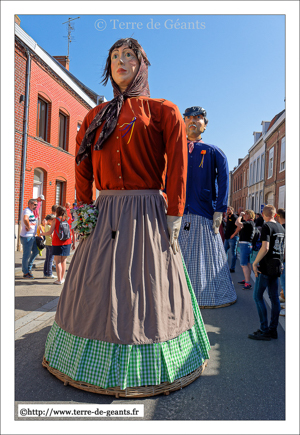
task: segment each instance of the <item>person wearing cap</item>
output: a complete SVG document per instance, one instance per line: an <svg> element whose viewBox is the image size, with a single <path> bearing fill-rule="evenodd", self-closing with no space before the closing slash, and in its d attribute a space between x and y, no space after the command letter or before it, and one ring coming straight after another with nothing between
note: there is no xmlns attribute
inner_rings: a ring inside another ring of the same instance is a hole
<svg viewBox="0 0 300 435"><path fill-rule="evenodd" d="M36 219L39 219L39 210L41 206L43 200L45 200L44 195L40 195L37 199L36 202L37 200L37 206L35 210L33 212Z"/></svg>
<svg viewBox="0 0 300 435"><path fill-rule="evenodd" d="M229 172L227 159L224 153L216 146L203 142L201 135L205 132L208 122L205 109L197 105L186 109L183 115L186 128L188 152L188 171L185 208L179 238L180 247L197 300L200 307L216 308L233 304L237 298L233 283L231 278L227 260L219 230L222 220L223 214L227 209L229 182Z"/></svg>
<svg viewBox="0 0 300 435"><path fill-rule="evenodd" d="M35 279L31 272L32 267L35 259L39 252L36 242L37 220L34 214L35 209L37 206L37 200L33 199L29 199L27 207L22 211L22 224L20 236L20 240L23 248L22 265L23 279Z"/></svg>

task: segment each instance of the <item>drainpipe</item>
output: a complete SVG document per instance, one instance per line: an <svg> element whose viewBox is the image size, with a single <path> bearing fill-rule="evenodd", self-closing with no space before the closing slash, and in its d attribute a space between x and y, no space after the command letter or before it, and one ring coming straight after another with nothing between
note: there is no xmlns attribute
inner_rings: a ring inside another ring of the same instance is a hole
<svg viewBox="0 0 300 435"><path fill-rule="evenodd" d="M31 68L31 59L29 50L26 50L27 59L26 72L26 76L25 99L25 109L23 129L23 153L22 164L21 187L20 203L19 216L19 223L18 246L18 250L21 250L20 236L21 228L21 223L23 208L24 197L25 183L25 172L27 156L28 123L29 101L30 80Z"/></svg>

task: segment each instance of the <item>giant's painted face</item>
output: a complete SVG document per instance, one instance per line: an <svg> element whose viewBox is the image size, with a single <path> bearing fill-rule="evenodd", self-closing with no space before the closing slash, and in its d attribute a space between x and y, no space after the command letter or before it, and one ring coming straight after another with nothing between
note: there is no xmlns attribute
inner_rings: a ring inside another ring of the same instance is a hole
<svg viewBox="0 0 300 435"><path fill-rule="evenodd" d="M131 83L135 77L139 69L140 64L133 50L126 45L122 45L121 47L115 48L111 54L111 75L116 84L119 86L121 92L124 92Z"/></svg>
<svg viewBox="0 0 300 435"><path fill-rule="evenodd" d="M185 116L184 119L185 124L186 128L187 136L196 138L198 137L205 131L206 127L204 119L204 117L201 113L200 115L190 116Z"/></svg>

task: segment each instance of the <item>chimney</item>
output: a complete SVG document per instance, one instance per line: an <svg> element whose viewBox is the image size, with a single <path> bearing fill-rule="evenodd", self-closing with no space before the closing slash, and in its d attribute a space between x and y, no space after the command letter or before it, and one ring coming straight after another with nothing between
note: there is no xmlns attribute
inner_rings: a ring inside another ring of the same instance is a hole
<svg viewBox="0 0 300 435"><path fill-rule="evenodd" d="M239 158L238 161L238 167L240 165L243 160L243 158Z"/></svg>
<svg viewBox="0 0 300 435"><path fill-rule="evenodd" d="M15 23L19 25L20 27L20 21L21 23L20 17L19 19L18 15L14 15L15 21Z"/></svg>
<svg viewBox="0 0 300 435"><path fill-rule="evenodd" d="M69 64L70 62L68 56L53 56L57 61L69 71Z"/></svg>

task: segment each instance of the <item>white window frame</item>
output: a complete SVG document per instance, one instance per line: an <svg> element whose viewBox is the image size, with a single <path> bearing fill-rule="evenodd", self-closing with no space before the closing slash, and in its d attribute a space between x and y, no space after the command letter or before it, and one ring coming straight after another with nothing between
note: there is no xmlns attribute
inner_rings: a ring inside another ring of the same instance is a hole
<svg viewBox="0 0 300 435"><path fill-rule="evenodd" d="M260 168L261 170L260 163L260 155L257 159L257 168L256 181L259 182L260 180Z"/></svg>
<svg viewBox="0 0 300 435"><path fill-rule="evenodd" d="M272 177L273 176L274 168L274 147L272 147L269 152L268 170L268 179Z"/></svg>
<svg viewBox="0 0 300 435"><path fill-rule="evenodd" d="M262 154L261 159L261 180L265 179L264 178L265 161L265 154Z"/></svg>
<svg viewBox="0 0 300 435"><path fill-rule="evenodd" d="M253 169L252 171L253 167L253 163L251 163L250 166L250 171L249 169L250 174L249 179L249 186L253 185L252 184L252 179Z"/></svg>
<svg viewBox="0 0 300 435"><path fill-rule="evenodd" d="M281 145L280 162L280 168L279 172L281 172L285 170L286 151L285 142L285 138L284 136L281 140Z"/></svg>
<svg viewBox="0 0 300 435"><path fill-rule="evenodd" d="M256 172L257 162L256 159L253 163L253 184L257 183L256 182Z"/></svg>

